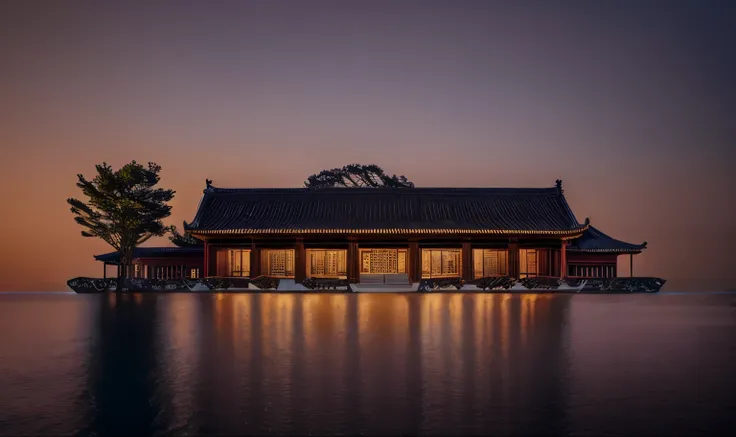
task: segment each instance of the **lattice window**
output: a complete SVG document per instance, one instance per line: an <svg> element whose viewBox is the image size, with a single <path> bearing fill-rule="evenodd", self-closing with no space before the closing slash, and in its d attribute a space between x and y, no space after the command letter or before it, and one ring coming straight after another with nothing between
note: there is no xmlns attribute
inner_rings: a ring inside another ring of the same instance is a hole
<svg viewBox="0 0 736 437"><path fill-rule="evenodd" d="M228 265L227 276L242 277L246 277L250 276L250 250L237 249L228 250Z"/></svg>
<svg viewBox="0 0 736 437"><path fill-rule="evenodd" d="M508 274L508 251L504 250L490 249L473 249L474 273L474 277L477 278L495 276L503 276Z"/></svg>
<svg viewBox="0 0 736 437"><path fill-rule="evenodd" d="M393 274L406 272L406 249L361 249L361 273L376 274Z"/></svg>
<svg viewBox="0 0 736 437"><path fill-rule="evenodd" d="M519 252L519 277L522 278L529 277L538 276L538 251L535 249L520 249Z"/></svg>
<svg viewBox="0 0 736 437"><path fill-rule="evenodd" d="M323 275L326 273L325 264L325 260L324 253L321 253L322 256L313 256L312 261L313 261L311 270L313 275Z"/></svg>
<svg viewBox="0 0 736 437"><path fill-rule="evenodd" d="M393 250L378 249L370 252L371 273L397 273L397 251Z"/></svg>
<svg viewBox="0 0 736 437"><path fill-rule="evenodd" d="M346 275L347 265L347 250L307 249L307 272L310 277L338 277Z"/></svg>
<svg viewBox="0 0 736 437"><path fill-rule="evenodd" d="M292 249L264 249L264 255L265 261L267 265L265 271L268 272L268 276L277 277L294 277L294 259L295 251Z"/></svg>
<svg viewBox="0 0 736 437"><path fill-rule="evenodd" d="M460 249L422 249L422 277L426 278L437 277L449 277L461 275L461 264L462 255Z"/></svg>
<svg viewBox="0 0 736 437"><path fill-rule="evenodd" d="M397 253L397 272L400 273L406 273L406 258L407 252L404 250L398 250Z"/></svg>

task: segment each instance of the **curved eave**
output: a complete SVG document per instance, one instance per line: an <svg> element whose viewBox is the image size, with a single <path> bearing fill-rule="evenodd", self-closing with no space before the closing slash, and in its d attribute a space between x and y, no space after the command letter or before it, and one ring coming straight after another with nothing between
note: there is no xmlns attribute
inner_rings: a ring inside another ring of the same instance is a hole
<svg viewBox="0 0 736 437"><path fill-rule="evenodd" d="M178 257L197 256L204 252L204 246L186 247L165 247L143 248L136 248L133 254L133 259L150 258L163 258ZM120 262L119 252L109 252L109 253L97 255L93 255L93 258L98 261L113 265L118 265Z"/></svg>
<svg viewBox="0 0 736 437"><path fill-rule="evenodd" d="M101 255L93 255L94 259L97 261L106 263L112 265L118 265L119 263L119 259L108 259L111 258L108 254L105 254Z"/></svg>
<svg viewBox="0 0 736 437"><path fill-rule="evenodd" d="M490 229L457 229L405 228L369 229L239 229L217 230L189 230L192 236L200 235L204 236L211 235L248 235L252 234L265 235L286 235L309 234L367 234L384 235L389 234L393 235L410 234L440 234L445 235L449 234L458 235L464 234L479 235L503 235L556 236L568 238L576 238L590 226L586 224L578 228L567 230L512 230Z"/></svg>
<svg viewBox="0 0 736 437"><path fill-rule="evenodd" d="M605 253L628 254L638 254L642 253L643 249L639 250L621 249L567 249L567 252L588 253Z"/></svg>

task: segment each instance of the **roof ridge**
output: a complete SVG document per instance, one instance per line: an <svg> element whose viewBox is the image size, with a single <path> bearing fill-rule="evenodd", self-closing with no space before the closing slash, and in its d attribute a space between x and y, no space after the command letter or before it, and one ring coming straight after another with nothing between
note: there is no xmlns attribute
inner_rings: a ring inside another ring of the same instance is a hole
<svg viewBox="0 0 736 437"><path fill-rule="evenodd" d="M522 192L537 193L542 192L552 194L560 194L555 187L421 187L407 188L385 187L376 188L368 187L336 187L313 189L314 188L297 187L273 188L269 187L223 188L211 186L204 190L204 193L275 193L282 192L305 193L336 193L345 194L359 192L382 193L392 192L397 193L426 192L455 193L476 193L489 192L498 193L505 192L518 193Z"/></svg>

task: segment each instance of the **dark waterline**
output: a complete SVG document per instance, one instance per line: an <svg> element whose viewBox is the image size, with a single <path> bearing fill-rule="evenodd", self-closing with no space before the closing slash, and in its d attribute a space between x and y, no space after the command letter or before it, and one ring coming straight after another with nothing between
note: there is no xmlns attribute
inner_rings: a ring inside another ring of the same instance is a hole
<svg viewBox="0 0 736 437"><path fill-rule="evenodd" d="M242 434L490 435L704 435L733 429L736 404L736 294L665 293L654 295L602 295L330 294L326 295L244 294L77 295L64 293L0 294L0 435L163 435Z"/></svg>

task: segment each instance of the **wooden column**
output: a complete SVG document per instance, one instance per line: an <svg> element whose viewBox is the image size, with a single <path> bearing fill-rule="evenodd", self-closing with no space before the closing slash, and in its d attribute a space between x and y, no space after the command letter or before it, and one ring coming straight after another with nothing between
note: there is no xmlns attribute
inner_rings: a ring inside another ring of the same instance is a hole
<svg viewBox="0 0 736 437"><path fill-rule="evenodd" d="M215 246L214 250L210 243L206 247L206 252L205 265L204 267L207 273L206 276L217 276L218 272L217 271L217 256L218 250Z"/></svg>
<svg viewBox="0 0 736 437"><path fill-rule="evenodd" d="M537 249L537 267L539 276L549 276L548 271L549 269L547 261L547 257L548 249Z"/></svg>
<svg viewBox="0 0 736 437"><path fill-rule="evenodd" d="M204 247L204 252L203 273L203 277L206 278L209 276L209 243L205 240Z"/></svg>
<svg viewBox="0 0 736 437"><path fill-rule="evenodd" d="M630 254L630 277L633 277L633 254Z"/></svg>
<svg viewBox="0 0 736 437"><path fill-rule="evenodd" d="M471 242L463 242L461 255L462 271L461 273L462 277L465 281L469 281L473 280L474 276L474 269L473 264Z"/></svg>
<svg viewBox="0 0 736 437"><path fill-rule="evenodd" d="M105 262L103 262L103 279L105 279L107 278L106 273L107 267L107 263Z"/></svg>
<svg viewBox="0 0 736 437"><path fill-rule="evenodd" d="M295 264L294 268L295 272L295 282L299 283L303 282L306 277L306 256L304 242L302 237L297 237L295 245Z"/></svg>
<svg viewBox="0 0 736 437"><path fill-rule="evenodd" d="M514 278L519 278L520 269L519 262L520 262L519 251L519 246L518 242L511 242L508 247L509 254L508 255L508 262L509 264L508 269L508 275Z"/></svg>
<svg viewBox="0 0 736 437"><path fill-rule="evenodd" d="M418 242L410 242L408 246L409 256L409 262L407 268L410 280L412 283L421 281L421 251Z"/></svg>
<svg viewBox="0 0 736 437"><path fill-rule="evenodd" d="M353 259L354 257L352 253L352 245L349 241L346 251L346 275L349 281L351 281L354 276L353 269Z"/></svg>
<svg viewBox="0 0 736 437"><path fill-rule="evenodd" d="M560 278L565 278L567 275L567 266L566 249L567 241L564 239L561 240L560 263Z"/></svg>
<svg viewBox="0 0 736 437"><path fill-rule="evenodd" d="M253 278L261 276L262 272L261 273L260 258L260 248L256 244L255 240L252 240L251 248L250 267L250 276Z"/></svg>
<svg viewBox="0 0 736 437"><path fill-rule="evenodd" d="M350 239L347 254L347 272L349 281L353 283L358 283L360 274L360 258L359 247L357 241Z"/></svg>

